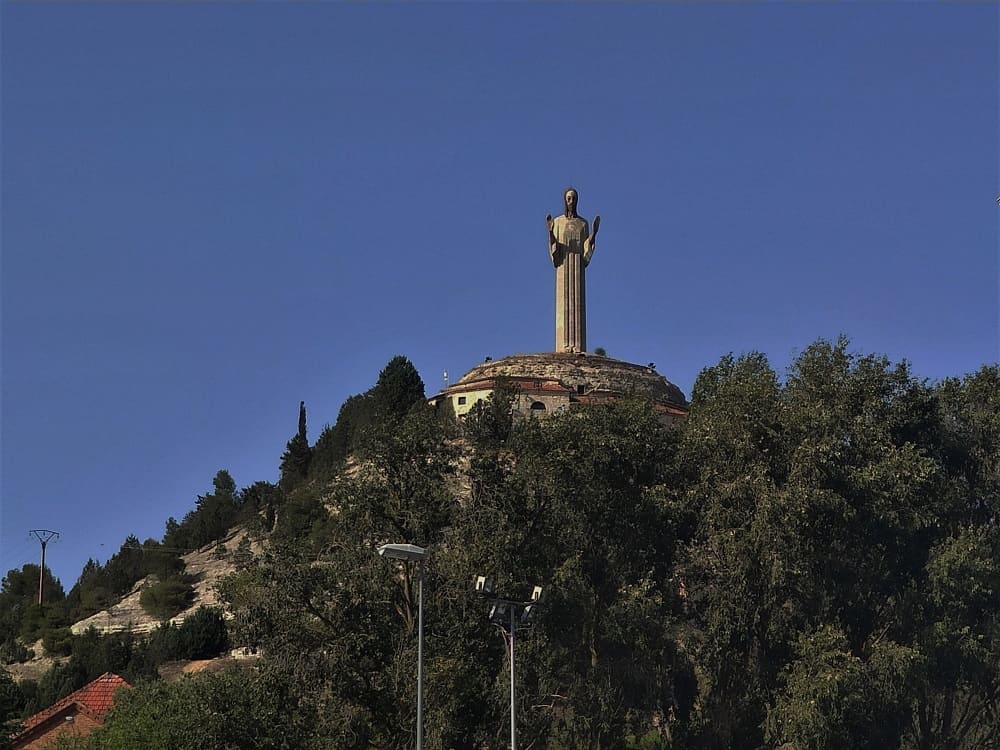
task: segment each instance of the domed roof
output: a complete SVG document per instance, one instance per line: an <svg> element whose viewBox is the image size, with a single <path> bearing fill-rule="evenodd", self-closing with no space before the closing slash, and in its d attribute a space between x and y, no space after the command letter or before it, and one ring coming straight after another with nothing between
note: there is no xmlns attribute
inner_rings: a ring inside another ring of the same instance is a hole
<svg viewBox="0 0 1000 750"><path fill-rule="evenodd" d="M532 354L519 354L485 362L474 367L459 380L456 386L483 380L502 378L535 378L541 380L556 380L573 391L602 392L620 395L640 394L660 403L686 407L688 403L680 389L650 367L589 353L548 352Z"/></svg>

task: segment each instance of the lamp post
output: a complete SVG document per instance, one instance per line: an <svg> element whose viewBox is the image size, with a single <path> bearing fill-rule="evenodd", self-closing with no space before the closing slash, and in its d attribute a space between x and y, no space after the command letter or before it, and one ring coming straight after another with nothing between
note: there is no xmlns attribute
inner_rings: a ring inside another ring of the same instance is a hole
<svg viewBox="0 0 1000 750"><path fill-rule="evenodd" d="M541 601L542 587L534 586L530 600L526 601L502 599L495 595L492 581L484 576L475 576L474 587L477 593L494 601L489 616L490 621L501 629L505 634L509 649L510 681L510 724L511 750L516 750L517 746L515 691L515 633L518 628L523 630L531 627L534 609Z"/></svg>
<svg viewBox="0 0 1000 750"><path fill-rule="evenodd" d="M416 561L418 565L418 653L417 676L417 705L416 750L422 750L423 746L423 657L422 653L423 637L423 595L424 561L428 554L427 549L411 544L386 544L378 547L378 554L387 559L407 561Z"/></svg>

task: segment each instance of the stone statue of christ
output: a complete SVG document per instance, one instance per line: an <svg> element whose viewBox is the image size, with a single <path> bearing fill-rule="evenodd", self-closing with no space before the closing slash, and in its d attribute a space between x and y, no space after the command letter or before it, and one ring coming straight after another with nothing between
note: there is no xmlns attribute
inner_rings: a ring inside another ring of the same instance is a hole
<svg viewBox="0 0 1000 750"><path fill-rule="evenodd" d="M551 259L556 270L556 352L586 352L586 340L585 270L594 253L596 238L600 224L600 216L595 216L592 235L588 222L577 214L578 192L572 186L564 191L565 213L553 219L551 215L545 216L549 234L549 247Z"/></svg>

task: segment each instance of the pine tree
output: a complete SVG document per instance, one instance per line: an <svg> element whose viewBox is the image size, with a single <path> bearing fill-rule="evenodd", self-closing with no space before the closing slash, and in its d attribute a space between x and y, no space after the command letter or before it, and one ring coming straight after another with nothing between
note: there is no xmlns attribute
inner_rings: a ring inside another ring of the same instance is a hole
<svg viewBox="0 0 1000 750"><path fill-rule="evenodd" d="M402 417L415 405L425 401L425 386L413 364L405 356L397 355L391 359L380 373L378 380L371 393L374 398L375 413L378 418L383 419L390 417Z"/></svg>

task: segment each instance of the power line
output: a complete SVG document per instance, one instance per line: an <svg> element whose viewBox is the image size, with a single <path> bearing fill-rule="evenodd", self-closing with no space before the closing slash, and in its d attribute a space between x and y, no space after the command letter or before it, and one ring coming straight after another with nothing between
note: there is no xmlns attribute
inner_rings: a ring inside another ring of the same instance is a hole
<svg viewBox="0 0 1000 750"><path fill-rule="evenodd" d="M188 553L197 551L202 548L179 548L159 546L150 547L139 545L122 545L118 550L126 549L130 549L148 551L162 551L181 552Z"/></svg>

